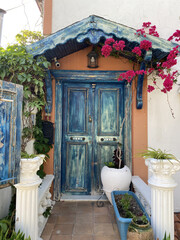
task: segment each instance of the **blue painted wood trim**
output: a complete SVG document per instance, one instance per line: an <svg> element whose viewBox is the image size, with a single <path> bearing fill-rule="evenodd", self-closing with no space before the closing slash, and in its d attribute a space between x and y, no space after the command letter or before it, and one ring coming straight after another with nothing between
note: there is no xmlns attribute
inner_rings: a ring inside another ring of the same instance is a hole
<svg viewBox="0 0 180 240"><path fill-rule="evenodd" d="M46 101L47 103L45 107L45 112L50 114L52 111L52 83L50 70L45 71L47 72L45 79L46 91Z"/></svg>
<svg viewBox="0 0 180 240"><path fill-rule="evenodd" d="M127 72L125 71L85 71L67 70L50 70L51 74L53 75L56 80L60 80L62 82L75 82L94 83L98 82L113 83L117 83L118 81L117 82L120 73ZM124 81L122 81L118 83L120 84L124 84Z"/></svg>
<svg viewBox="0 0 180 240"><path fill-rule="evenodd" d="M138 109L142 109L143 105L143 101L142 96L143 88L144 74L138 76L137 86L136 101L136 108ZM146 68L145 62L142 62L140 66L140 70L145 70Z"/></svg>
<svg viewBox="0 0 180 240"><path fill-rule="evenodd" d="M55 97L56 108L55 109L55 124L56 128L55 135L54 156L54 177L55 175L54 182L54 199L56 200L60 200L61 186L61 154L62 136L62 85L60 82L56 82Z"/></svg>
<svg viewBox="0 0 180 240"><path fill-rule="evenodd" d="M27 50L34 56L46 54L47 51L52 50L58 45L67 45L68 41L76 39L77 43L84 41L84 39L88 39L93 44L99 42L101 37L108 38L113 36L117 39L126 39L129 44L132 43L139 46L140 41L144 40L144 39L148 40L152 42L153 49L168 53L173 47L177 45L169 41L147 34L146 38L139 36L135 35L136 29L131 28L121 24L111 21L95 15L91 15L91 16L64 28L37 42L27 46Z"/></svg>

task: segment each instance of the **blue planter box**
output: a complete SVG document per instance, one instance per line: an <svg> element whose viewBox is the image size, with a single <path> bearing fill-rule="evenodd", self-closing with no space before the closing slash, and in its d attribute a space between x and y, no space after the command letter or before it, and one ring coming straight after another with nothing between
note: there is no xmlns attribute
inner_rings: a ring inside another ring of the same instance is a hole
<svg viewBox="0 0 180 240"><path fill-rule="evenodd" d="M115 195L124 195L126 193L133 196L133 198L135 198L137 202L144 214L147 218L150 223L150 219L149 216L146 212L143 206L140 201L134 193L135 192L129 191L114 191L111 193L112 201L116 217L116 220L118 228L120 234L121 240L127 240L127 233L130 222L131 224L132 218L124 218L120 216L115 200Z"/></svg>

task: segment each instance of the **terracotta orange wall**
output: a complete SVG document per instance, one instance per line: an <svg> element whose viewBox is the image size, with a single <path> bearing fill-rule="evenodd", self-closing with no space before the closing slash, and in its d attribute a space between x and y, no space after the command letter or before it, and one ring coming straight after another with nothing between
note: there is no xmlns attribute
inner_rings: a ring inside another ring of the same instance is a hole
<svg viewBox="0 0 180 240"><path fill-rule="evenodd" d="M145 162L143 158L139 154L146 150L148 145L147 140L148 142L147 129L147 79L145 79L143 87L143 108L141 109L137 109L136 106L136 88L134 83L133 88L133 93L132 114L132 169L133 175L140 176L147 184L148 174L148 170L146 165L145 167Z"/></svg>
<svg viewBox="0 0 180 240"><path fill-rule="evenodd" d="M44 35L48 35L52 33L52 0L44 0L44 6L43 21L43 33Z"/></svg>
<svg viewBox="0 0 180 240"><path fill-rule="evenodd" d="M137 155L143 150L147 148L147 95L146 84L144 84L143 95L143 109L140 110L136 109L136 96L135 83L133 86L133 93L132 116L132 155L133 163L132 167L133 175L139 175L143 180L147 181L147 168L144 163L144 160ZM72 54L65 57L60 60L60 65L61 63L60 69L65 70L91 70L90 68L87 67L87 54L91 51L92 47L88 47L88 48ZM132 70L134 65L127 60L123 58L117 59L113 57L109 57L105 58L100 56L98 62L99 67L96 69L91 69L93 70L107 70L111 71L116 70ZM53 173L53 159L54 149L52 149L50 153L51 159L45 166L46 173ZM53 80L53 109L51 115L52 117L51 119L54 123L55 109L55 83ZM52 65L52 68L55 69L55 65ZM139 66L134 66L137 68Z"/></svg>

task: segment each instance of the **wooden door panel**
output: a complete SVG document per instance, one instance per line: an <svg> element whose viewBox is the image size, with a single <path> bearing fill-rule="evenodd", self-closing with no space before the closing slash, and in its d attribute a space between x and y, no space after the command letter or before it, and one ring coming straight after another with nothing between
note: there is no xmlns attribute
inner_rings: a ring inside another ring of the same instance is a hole
<svg viewBox="0 0 180 240"><path fill-rule="evenodd" d="M119 89L115 88L116 89L101 89L101 87L98 91L98 115L99 113L98 120L98 135L108 135L106 136L118 135L119 129Z"/></svg>
<svg viewBox="0 0 180 240"><path fill-rule="evenodd" d="M63 111L64 109L63 118L63 150L62 154L63 158L62 163L62 192L70 192L74 194L82 193L86 194L90 193L91 175L91 168L92 146L92 141L91 124L88 120L88 117L91 113L92 92L90 88L91 87L88 83L82 87L77 84L65 84L64 89L64 102Z"/></svg>
<svg viewBox="0 0 180 240"><path fill-rule="evenodd" d="M124 112L123 105L123 86L116 84L104 84L102 85L100 84L96 86L95 99L95 116L95 120L96 118L95 125L95 165L94 169L95 175L94 174L95 189L96 193L102 189L100 178L101 170L105 162L112 161L113 152L117 147L119 142L123 143L123 138L120 134L120 128L122 121Z"/></svg>
<svg viewBox="0 0 180 240"><path fill-rule="evenodd" d="M67 132L68 134L72 133L77 134L77 133L82 134L87 134L87 115L88 107L87 103L88 93L88 89L77 89L69 88L68 91L68 119Z"/></svg>
<svg viewBox="0 0 180 240"><path fill-rule="evenodd" d="M66 191L81 191L86 192L87 190L87 177L88 171L87 160L87 156L88 148L87 150L88 144L86 143L67 143L67 156L66 179L67 179L66 186Z"/></svg>

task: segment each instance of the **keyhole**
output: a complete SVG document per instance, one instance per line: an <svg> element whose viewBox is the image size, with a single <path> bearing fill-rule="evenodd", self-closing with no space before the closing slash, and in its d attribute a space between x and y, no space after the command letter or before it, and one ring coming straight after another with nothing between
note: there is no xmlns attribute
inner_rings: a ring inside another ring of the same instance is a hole
<svg viewBox="0 0 180 240"><path fill-rule="evenodd" d="M92 122L92 118L89 114L89 122Z"/></svg>

